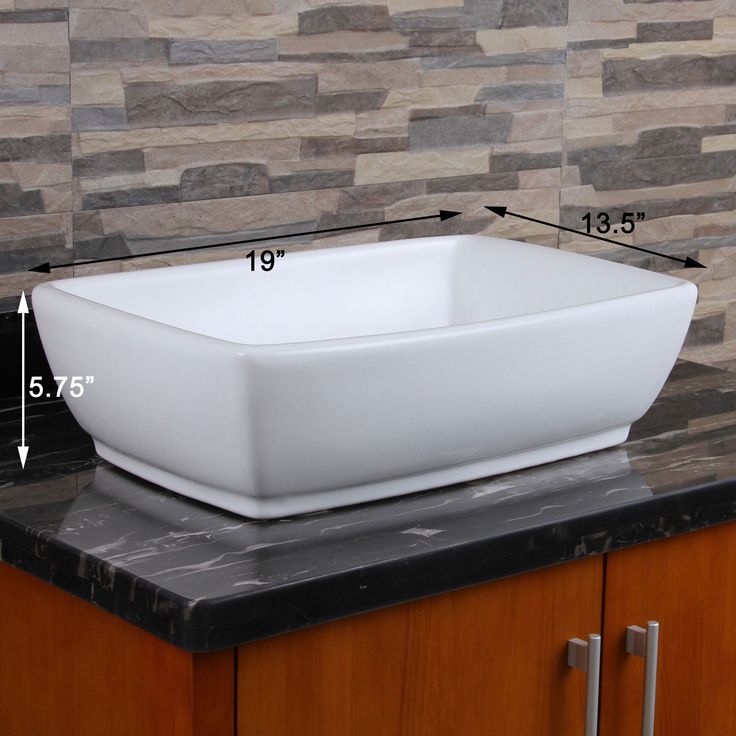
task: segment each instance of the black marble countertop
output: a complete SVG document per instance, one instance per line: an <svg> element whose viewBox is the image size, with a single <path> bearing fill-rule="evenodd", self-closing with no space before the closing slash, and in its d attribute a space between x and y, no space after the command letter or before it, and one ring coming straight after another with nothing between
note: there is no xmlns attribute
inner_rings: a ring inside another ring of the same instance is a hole
<svg viewBox="0 0 736 736"><path fill-rule="evenodd" d="M107 465L94 454L91 444L60 401L33 402L28 409L29 462L22 472L18 462L19 408L12 396L0 400L0 556L3 561L31 573L189 651L210 651L392 604L700 528L736 518L736 374L689 363L679 363L652 409L634 427L628 441L616 448L500 476L389 500L277 521L251 521L163 490Z"/></svg>

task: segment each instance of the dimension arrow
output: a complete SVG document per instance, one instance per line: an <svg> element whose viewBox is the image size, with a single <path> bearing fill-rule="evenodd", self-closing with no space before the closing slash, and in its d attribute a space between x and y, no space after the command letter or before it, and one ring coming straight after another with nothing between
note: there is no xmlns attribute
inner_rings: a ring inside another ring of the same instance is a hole
<svg viewBox="0 0 736 736"><path fill-rule="evenodd" d="M51 265L48 261L28 270L33 272L50 273L52 269L57 269L94 263L100 263L161 255L185 251L190 252L210 248L223 247L304 236L358 229L363 229L387 225L434 219L447 220L462 214L461 212L445 210L439 210L438 214L375 222L298 232L225 242L146 253L134 254L84 261L77 261L61 264Z"/></svg>
<svg viewBox="0 0 736 736"><path fill-rule="evenodd" d="M21 295L19 306L17 311L21 316L22 327L21 334L21 436L21 444L18 449L21 465L24 469L29 447L26 446L26 441L25 424L26 420L25 411L26 391L25 368L25 317L29 312L24 290Z"/></svg>
<svg viewBox="0 0 736 736"><path fill-rule="evenodd" d="M685 268L706 268L706 266L700 263L691 257L681 258L658 252L641 247L617 241L589 233L553 223L544 221L517 213L509 211L506 207L501 207L485 206L485 208L503 218L507 215L530 221L580 235L632 249L652 255L661 257L683 263Z"/></svg>

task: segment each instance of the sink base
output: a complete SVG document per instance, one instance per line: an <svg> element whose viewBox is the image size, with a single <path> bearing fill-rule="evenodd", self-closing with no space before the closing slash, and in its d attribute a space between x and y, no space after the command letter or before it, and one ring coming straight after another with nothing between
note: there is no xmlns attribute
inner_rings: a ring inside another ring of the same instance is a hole
<svg viewBox="0 0 736 736"><path fill-rule="evenodd" d="M392 497L513 471L614 446L626 440L631 425L627 425L581 437L503 456L402 477L346 488L276 497L253 497L213 487L176 475L124 454L96 440L94 442L97 453L112 464L165 488L181 494L251 518L262 519L277 518Z"/></svg>

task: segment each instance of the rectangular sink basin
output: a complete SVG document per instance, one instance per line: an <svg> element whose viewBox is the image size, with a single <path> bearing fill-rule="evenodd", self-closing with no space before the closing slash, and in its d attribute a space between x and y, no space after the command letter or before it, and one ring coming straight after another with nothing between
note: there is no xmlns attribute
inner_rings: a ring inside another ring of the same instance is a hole
<svg viewBox="0 0 736 736"><path fill-rule="evenodd" d="M113 464L173 491L253 518L273 518L393 496L500 473L605 448L626 440L631 423L643 415L656 398L681 348L696 302L697 288L687 281L579 254L517 242L479 236L447 236L285 254L271 271L252 270L245 259L51 281L35 287L32 298L41 338L54 375L95 377L79 397L63 394L78 423L93 437L97 453Z"/></svg>

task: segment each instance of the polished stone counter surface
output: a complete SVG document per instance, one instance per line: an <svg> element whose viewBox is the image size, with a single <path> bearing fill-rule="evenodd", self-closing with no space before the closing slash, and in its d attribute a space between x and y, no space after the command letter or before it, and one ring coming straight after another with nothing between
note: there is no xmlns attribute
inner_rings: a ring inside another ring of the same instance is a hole
<svg viewBox="0 0 736 736"><path fill-rule="evenodd" d="M18 464L19 412L17 399L8 396L0 406L0 558L190 651L209 651L384 606L736 519L736 374L689 363L678 363L652 410L635 425L628 441L616 448L513 473L385 501L276 521L252 521L173 494L111 467L95 456L89 438L79 429L61 401L45 401L29 405L28 440L31 450L25 471Z"/></svg>

